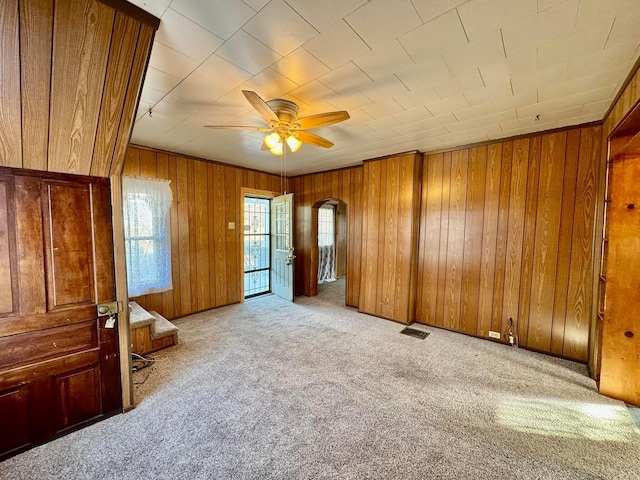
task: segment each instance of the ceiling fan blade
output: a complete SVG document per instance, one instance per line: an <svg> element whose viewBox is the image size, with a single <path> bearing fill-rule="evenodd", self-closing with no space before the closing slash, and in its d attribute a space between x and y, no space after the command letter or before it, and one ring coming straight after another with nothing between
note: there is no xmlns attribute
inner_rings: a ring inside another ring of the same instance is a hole
<svg viewBox="0 0 640 480"><path fill-rule="evenodd" d="M331 148L334 144L330 141L320 136L307 132L297 131L292 133L292 135L302 142L313 145L325 148Z"/></svg>
<svg viewBox="0 0 640 480"><path fill-rule="evenodd" d="M312 129L344 121L350 118L350 115L345 111L333 111L335 112L330 112L308 116L298 119L293 123L299 125L298 129Z"/></svg>
<svg viewBox="0 0 640 480"><path fill-rule="evenodd" d="M271 131L272 129L268 127L248 126L243 126L223 125L205 125L204 128L222 129L245 130L262 131L266 132L267 131Z"/></svg>
<svg viewBox="0 0 640 480"><path fill-rule="evenodd" d="M267 122L279 122L279 119L277 115L261 97L255 92L246 90L242 90L242 92L246 98L256 111L262 115Z"/></svg>

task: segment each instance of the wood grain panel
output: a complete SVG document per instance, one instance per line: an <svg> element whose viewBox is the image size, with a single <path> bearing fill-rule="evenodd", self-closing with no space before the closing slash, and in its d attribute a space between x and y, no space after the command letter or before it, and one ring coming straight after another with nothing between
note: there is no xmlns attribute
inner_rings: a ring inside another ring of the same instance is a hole
<svg viewBox="0 0 640 480"><path fill-rule="evenodd" d="M191 291L191 275L197 272L191 270L190 253L190 242L188 188L187 159L180 157L176 157L177 169L177 177L176 181L177 189L177 194L176 199L178 210L178 236L180 261L178 276L179 280L181 304L179 309L181 315L192 312Z"/></svg>
<svg viewBox="0 0 640 480"><path fill-rule="evenodd" d="M597 165L601 148L601 137L602 133L600 127L582 128L580 134L580 146L573 225L573 231L570 273L567 300L567 311L564 336L563 355L570 358L586 361L588 357L590 323L593 317L591 299L592 290L591 283L593 275L593 240L595 233L594 222L597 181Z"/></svg>
<svg viewBox="0 0 640 480"><path fill-rule="evenodd" d="M376 279L377 292L374 296L376 305L375 314L385 318L393 318L395 311L395 285L397 273L395 268L396 260L398 209L398 157L391 157L386 161L380 163L379 188L377 195L379 202L377 223L382 227L378 229L380 237L380 245L378 249L378 255L377 264L379 272L385 272Z"/></svg>
<svg viewBox="0 0 640 480"><path fill-rule="evenodd" d="M572 245L573 221L575 204L576 182L580 141L580 130L576 129L567 132L567 148L565 158L562 193L562 201L560 213L560 230L558 238L558 256L556 270L556 285L554 301L551 340L551 352L557 355L561 355L563 350L564 335L566 315L567 295Z"/></svg>
<svg viewBox="0 0 640 480"><path fill-rule="evenodd" d="M421 228L420 269L419 280L421 287L418 292L416 319L420 322L435 324L438 287L438 274L440 243L440 230L442 210L443 172L443 155L429 155L425 160L422 180L423 184L421 214Z"/></svg>
<svg viewBox="0 0 640 480"><path fill-rule="evenodd" d="M491 317L491 330L502 333L503 316L502 311L502 297L504 293L506 262L508 230L509 208L511 181L511 174L513 151L513 142L504 142L502 145L502 162L498 216L494 280L494 290L493 305Z"/></svg>
<svg viewBox="0 0 640 480"><path fill-rule="evenodd" d="M445 291L447 279L447 262L448 240L449 223L450 213L449 209L450 201L451 179L452 174L451 169L452 164L451 157L451 153L447 152L443 156L442 202L443 208L443 212L440 218L440 231L438 269L438 281L439 283L437 292L435 324L442 327L444 319L445 297Z"/></svg>
<svg viewBox="0 0 640 480"><path fill-rule="evenodd" d="M96 95L95 92L102 92L107 68L110 36L113 26L115 15L113 9L92 0L70 0L63 2L57 2L54 15L53 52L53 64L51 84L51 105L48 171L82 174L90 173L92 155L102 95ZM67 28L72 17L74 29Z"/></svg>
<svg viewBox="0 0 640 480"><path fill-rule="evenodd" d="M533 261L534 257L538 191L541 148L541 137L537 136L530 139L529 160L529 166L525 212L522 257L521 277L519 307L519 315L517 319L517 335L521 346L527 346L531 292L531 284L533 272Z"/></svg>
<svg viewBox="0 0 640 480"><path fill-rule="evenodd" d="M225 183L224 168L219 165L213 165L214 175L214 208L213 213L214 227L217 234L214 238L215 271L218 279L226 271L227 259L225 245L225 235L221 234L226 231L226 218L225 196L224 191ZM215 282L215 300L214 304L217 306L226 304L228 296L227 287L227 282Z"/></svg>
<svg viewBox="0 0 640 480"><path fill-rule="evenodd" d="M446 270L445 293L443 309L443 327L458 330L460 326L460 306L462 283L462 273L464 260L465 216L467 196L468 168L468 150L458 150L451 153L451 184L448 208L449 212Z"/></svg>
<svg viewBox="0 0 640 480"><path fill-rule="evenodd" d="M559 234L563 179L559 172L563 171L567 132L560 132L543 136L542 140L538 198L538 208L536 222L536 230L530 305L529 330L527 340L528 347L545 351L550 351L551 345L553 306L558 249L557 239Z"/></svg>
<svg viewBox="0 0 640 480"><path fill-rule="evenodd" d="M111 166L110 175L118 175L122 170L133 127L133 123L137 107L138 107L142 84L146 71L156 30L146 25L141 25L136 48L134 61L131 70L125 102L123 107L115 145L113 157L110 163Z"/></svg>
<svg viewBox="0 0 640 480"><path fill-rule="evenodd" d="M419 184L422 166L422 155L404 155L400 157L399 172L399 206L398 210L396 258L392 267L396 270L394 319L407 323L415 321L416 299L415 287L417 283L417 263L418 227L421 189Z"/></svg>
<svg viewBox="0 0 640 480"><path fill-rule="evenodd" d="M52 34L53 30L53 8L54 2L47 2L39 0L20 0L20 48L22 56L30 60L21 64L22 112L22 123L23 153L22 167L37 170L47 170L47 160L51 71Z"/></svg>
<svg viewBox="0 0 640 480"><path fill-rule="evenodd" d="M105 80L97 127L90 173L96 176L108 176L111 170L111 165L128 88L132 65L134 61L140 25L139 21L117 11L112 35Z"/></svg>
<svg viewBox="0 0 640 480"><path fill-rule="evenodd" d="M495 267L497 245L498 217L500 201L502 163L502 144L494 144L487 147L487 169L483 223L479 300L478 307L478 321L477 334L481 336L488 336L491 329L492 309L494 297Z"/></svg>
<svg viewBox="0 0 640 480"><path fill-rule="evenodd" d="M359 310L366 313L376 314L376 305L378 301L378 292L377 287L379 276L378 270L379 262L379 242L380 196L379 192L380 186L380 177L381 163L376 161L364 164L364 182L369 188L365 189L363 205L363 241L361 284L361 296L359 304Z"/></svg>
<svg viewBox="0 0 640 480"><path fill-rule="evenodd" d="M477 334L477 325L479 293L482 252L482 245L484 216L483 214L486 179L487 157L487 148L479 147L469 150L469 160L467 190L467 199L465 219L464 249L462 279L460 315L460 330L466 333Z"/></svg>
<svg viewBox="0 0 640 480"><path fill-rule="evenodd" d="M196 277L197 299L196 309L199 311L209 308L212 304L210 296L209 281L210 274L209 269L209 257L210 253L209 244L208 187L207 178L207 164L204 162L194 162L194 187L195 193L194 202L194 208L196 251Z"/></svg>
<svg viewBox="0 0 640 480"><path fill-rule="evenodd" d="M499 331L508 333L509 319L513 319L513 334L517 333L518 314L522 266L523 236L526 213L525 209L526 203L527 181L529 166L529 160L530 138L526 138L513 141L513 155L511 167L511 174L508 221L508 226L506 256L504 288L502 310L502 320Z"/></svg>
<svg viewBox="0 0 640 480"><path fill-rule="evenodd" d="M21 107L20 98L21 83L20 78L19 22L19 0L4 0L0 5L0 24L2 28L0 32L0 77L2 81L0 85L0 165L22 167Z"/></svg>

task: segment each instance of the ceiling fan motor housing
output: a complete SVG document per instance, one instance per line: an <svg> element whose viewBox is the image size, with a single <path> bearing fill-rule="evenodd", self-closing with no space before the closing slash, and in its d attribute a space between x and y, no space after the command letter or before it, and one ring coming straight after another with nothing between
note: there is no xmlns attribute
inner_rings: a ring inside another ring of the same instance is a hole
<svg viewBox="0 0 640 480"><path fill-rule="evenodd" d="M279 119L281 123L289 124L290 126L297 119L298 111L298 105L291 101L277 98L278 99L273 99L266 102L269 107L275 112Z"/></svg>

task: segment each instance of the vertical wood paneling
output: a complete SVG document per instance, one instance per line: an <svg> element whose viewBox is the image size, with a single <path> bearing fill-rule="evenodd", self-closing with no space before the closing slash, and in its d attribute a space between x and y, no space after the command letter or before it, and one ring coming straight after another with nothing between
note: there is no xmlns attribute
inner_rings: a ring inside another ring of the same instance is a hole
<svg viewBox="0 0 640 480"><path fill-rule="evenodd" d="M214 228L217 233L214 239L214 249L216 278L221 278L226 275L226 267L227 261L225 245L226 245L226 222L225 191L224 193L225 181L224 168L220 165L213 165L214 187L214 208L213 212ZM223 282L215 281L215 300L214 305L218 306L226 304L228 300L227 286L227 282Z"/></svg>
<svg viewBox="0 0 640 480"><path fill-rule="evenodd" d="M502 166L502 144L493 144L488 147L487 154L487 168L483 224L480 282L477 335L488 336L491 329L492 310L494 294L495 268L498 222L498 217L500 198L500 186Z"/></svg>
<svg viewBox="0 0 640 480"><path fill-rule="evenodd" d="M97 176L108 176L111 168L111 164L128 87L131 69L134 62L140 24L137 20L119 12L115 15L115 22L109 54L103 93L100 109L93 155L93 161L91 162L90 173Z"/></svg>
<svg viewBox="0 0 640 480"><path fill-rule="evenodd" d="M511 173L513 150L513 142L504 142L502 145L502 152L500 192L498 215L494 280L494 289L493 304L491 316L491 330L502 333L502 325L503 321L502 310L505 275L508 230L509 208L511 177Z"/></svg>
<svg viewBox="0 0 640 480"><path fill-rule="evenodd" d="M504 288L502 310L502 322L500 328L501 333L507 331L509 317L513 319L514 323L513 334L517 332L518 313L521 277L524 226L528 171L529 167L529 154L530 138L524 138L513 142L513 155L511 167L510 197L509 202L508 226Z"/></svg>
<svg viewBox="0 0 640 480"><path fill-rule="evenodd" d="M90 174L91 162L86 160L92 157L101 100L102 96L94 94L103 90L108 58L110 42L104 40L109 38L114 22L115 10L93 0L68 0L64 2L57 2L54 13L53 60L55 66L52 70L49 151L48 171L82 174ZM74 29L67 28L70 17L74 19Z"/></svg>
<svg viewBox="0 0 640 480"><path fill-rule="evenodd" d="M18 167L22 167L21 107L20 98L20 80L19 17L18 0L5 0L0 3L0 48L0 101L0 165Z"/></svg>
<svg viewBox="0 0 640 480"><path fill-rule="evenodd" d="M30 60L21 64L22 99L22 135L23 141L22 150L22 166L27 169L42 170L47 170L47 157L51 71L52 32L53 28L53 2L44 2L40 0L20 0L20 49L23 56Z"/></svg>
<svg viewBox="0 0 640 480"><path fill-rule="evenodd" d="M364 164L364 183L370 187L365 190L363 205L363 255L361 279L362 285L359 307L360 311L376 314L376 305L378 301L378 293L377 286L379 259L379 232L384 229L379 229L380 213L380 177L381 163L376 161Z"/></svg>
<svg viewBox="0 0 640 480"><path fill-rule="evenodd" d="M465 220L465 227L464 246L460 316L460 330L466 333L477 334L477 323L482 247L483 227L484 218L483 213L486 178L487 148L481 147L469 150L469 161L467 191L467 202Z"/></svg>
<svg viewBox="0 0 640 480"><path fill-rule="evenodd" d="M209 258L210 253L209 244L209 220L208 195L208 185L207 164L204 162L194 162L194 175L195 205L194 216L196 248L196 276L197 300L196 309L199 311L209 308L212 304L210 296L209 281L210 276L209 265L210 267Z"/></svg>
<svg viewBox="0 0 640 480"><path fill-rule="evenodd" d="M519 304L519 315L517 319L517 331L520 345L527 346L531 292L531 285L533 270L538 194L538 188L541 150L541 137L537 136L530 139L529 164L529 168L527 186L527 192L525 208L525 222L523 238L523 248L520 293Z"/></svg>
<svg viewBox="0 0 640 480"><path fill-rule="evenodd" d="M597 165L601 148L601 127L581 129L579 158L574 215L570 273L567 300L567 311L564 338L563 355L571 358L586 359L588 354L589 342L589 328L593 316L591 306L591 287L593 262L592 258L593 252L594 222L595 207L597 184Z"/></svg>
<svg viewBox="0 0 640 480"><path fill-rule="evenodd" d="M492 330L500 332L502 342L507 342L508 319L513 318L515 331L522 346L585 362L588 342L591 294L589 290L592 264L596 178L596 160L600 147L598 140L601 127L582 127L490 144L488 146L427 156L421 181L423 186L417 290L417 321L484 337ZM460 178L466 178L464 189Z"/></svg>
<svg viewBox="0 0 640 480"><path fill-rule="evenodd" d="M468 158L468 150L458 150L451 153L451 184L448 209L449 213L446 258L446 271L445 292L443 310L443 327L458 330L460 326L460 306L462 283L462 272L464 260L465 218L467 190Z"/></svg>
<svg viewBox="0 0 640 480"><path fill-rule="evenodd" d="M538 191L538 209L536 221L536 233L535 240L529 324L529 329L527 340L527 347L549 352L551 345L553 306L558 249L557 239L559 234L563 179L563 172L567 132L562 132L542 136L540 171Z"/></svg>
<svg viewBox="0 0 640 480"><path fill-rule="evenodd" d="M560 213L560 232L557 240L558 246L558 253L555 280L556 284L553 311L551 342L551 352L557 355L561 355L563 350L568 286L571 254L572 246L573 220L575 204L576 182L580 141L580 129L568 131L567 138L567 146L565 159L562 194L562 201Z"/></svg>
<svg viewBox="0 0 640 480"><path fill-rule="evenodd" d="M376 284L377 286L375 314L386 318L393 316L394 308L394 289L396 276L395 265L395 254L397 235L398 205L398 157L391 157L385 162L381 162L380 169L380 188L377 196L379 203L377 224L382 226L379 231L381 241L378 250L377 266L380 272L385 272Z"/></svg>
<svg viewBox="0 0 640 480"><path fill-rule="evenodd" d="M415 294L411 292L415 287L415 268L417 236L417 216L419 205L419 189L415 189L420 170L421 158L414 154L406 154L365 162L364 169L363 235L361 283L359 311L406 323L414 320L415 310Z"/></svg>
<svg viewBox="0 0 640 480"><path fill-rule="evenodd" d="M140 28L134 61L131 70L129 81L129 86L123 108L114 149L113 157L110 163L110 175L118 174L122 169L130 139L133 126L133 122L140 94L142 87L142 83L150 54L155 32L155 30L147 25L142 24Z"/></svg>
<svg viewBox="0 0 640 480"><path fill-rule="evenodd" d="M438 269L438 286L436 302L436 309L435 324L442 326L444 315L445 289L447 278L447 252L449 224L449 209L451 182L451 153L447 152L443 156L442 202L443 208L443 212L440 218L440 231Z"/></svg>
<svg viewBox="0 0 640 480"><path fill-rule="evenodd" d="M417 320L421 322L435 324L438 288L438 272L440 245L440 229L442 212L443 178L443 155L431 155L426 157L423 169L423 183L421 215L421 236L422 246L420 250L421 268L423 274L419 276L422 287L418 292L418 301Z"/></svg>
<svg viewBox="0 0 640 480"><path fill-rule="evenodd" d="M178 209L178 236L180 261L179 268L180 290L180 314L183 315L187 312L191 312L191 275L196 273L191 271L190 253L190 245L188 187L187 159L180 157L176 157L177 175L176 183L177 185L177 195L175 199Z"/></svg>

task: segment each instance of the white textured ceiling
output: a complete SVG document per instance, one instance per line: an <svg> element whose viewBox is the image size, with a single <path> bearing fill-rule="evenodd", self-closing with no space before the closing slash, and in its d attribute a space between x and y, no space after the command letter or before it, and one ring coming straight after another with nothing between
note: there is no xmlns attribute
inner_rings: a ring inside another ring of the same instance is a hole
<svg viewBox="0 0 640 480"><path fill-rule="evenodd" d="M265 125L263 118L253 110L240 91L254 90L264 99L283 98L295 101L300 107L299 117L336 110L348 110L351 120L310 131L336 143L329 149L306 145L287 157L287 174L293 175L359 164L362 160L412 150L428 151L592 121L601 119L640 54L640 0L170 0L129 0L162 19L153 49L133 132L133 143L275 173L280 171L280 158L261 150L263 132L204 129L204 124Z"/></svg>

